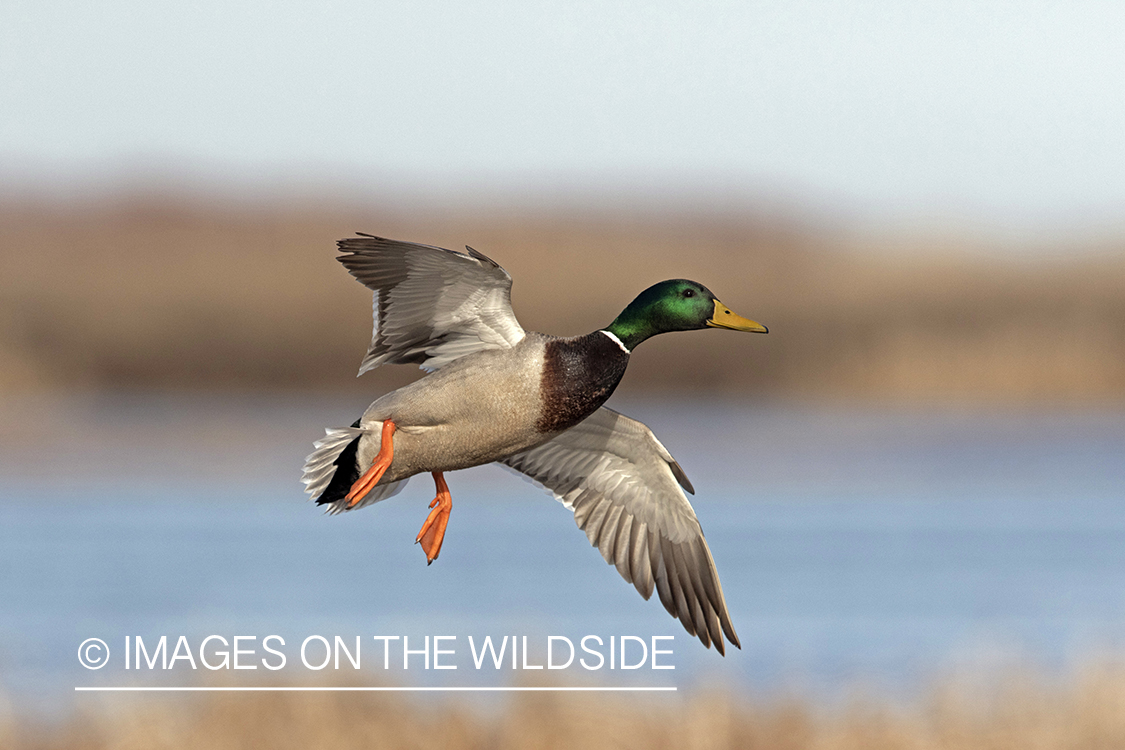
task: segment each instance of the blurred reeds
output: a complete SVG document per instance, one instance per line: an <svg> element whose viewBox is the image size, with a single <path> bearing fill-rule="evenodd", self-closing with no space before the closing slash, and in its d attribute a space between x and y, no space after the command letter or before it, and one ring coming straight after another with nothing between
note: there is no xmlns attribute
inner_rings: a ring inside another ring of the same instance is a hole
<svg viewBox="0 0 1125 750"><path fill-rule="evenodd" d="M910 703L859 692L835 703L795 697L753 698L715 689L688 690L675 696L522 693L491 707L443 697L429 700L388 693L214 693L191 696L102 696L82 698L82 708L62 724L33 726L11 722L0 728L0 744L11 750L147 750L197 748L217 750L240 748L465 748L636 748L796 750L802 748L833 750L1041 750L1054 749L1093 750L1125 748L1125 674L1119 670L1089 671L1063 685L1017 670L983 684L951 682Z"/></svg>
<svg viewBox="0 0 1125 750"><path fill-rule="evenodd" d="M171 388L304 388L378 391L418 376L414 368L383 368L355 383L353 376L370 336L369 296L334 260L334 241L356 230L456 248L468 243L500 262L513 275L515 311L526 328L571 336L605 325L645 286L667 277L691 277L707 285L735 311L769 325L768 338L715 331L648 341L626 375L625 388L706 390L783 397L1036 402L1125 400L1125 242L1034 254L974 251L948 238L898 252L896 244L821 225L730 214L542 210L522 212L329 207L310 203L225 204L155 194L111 197L74 204L6 198L0 205L0 390Z"/></svg>

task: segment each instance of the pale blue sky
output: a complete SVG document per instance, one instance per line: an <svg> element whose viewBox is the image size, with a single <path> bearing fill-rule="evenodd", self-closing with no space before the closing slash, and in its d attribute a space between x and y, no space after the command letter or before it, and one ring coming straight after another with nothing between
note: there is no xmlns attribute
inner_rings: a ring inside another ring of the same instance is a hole
<svg viewBox="0 0 1125 750"><path fill-rule="evenodd" d="M0 11L0 167L8 184L34 177L58 186L95 184L143 169L221 180L252 190L283 180L404 187L421 192L490 187L535 190L560 183L578 191L624 185L661 193L702 187L901 220L947 215L1015 227L1047 223L1118 224L1125 215L1125 2L996 0L694 2L648 2L488 0L472 3L331 1L306 4L248 1L80 0L5 0Z"/></svg>

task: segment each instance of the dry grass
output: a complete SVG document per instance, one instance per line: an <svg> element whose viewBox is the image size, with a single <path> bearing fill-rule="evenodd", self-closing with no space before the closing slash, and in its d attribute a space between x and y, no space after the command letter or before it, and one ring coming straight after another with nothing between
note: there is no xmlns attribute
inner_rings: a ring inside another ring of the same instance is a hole
<svg viewBox="0 0 1125 750"><path fill-rule="evenodd" d="M513 274L515 310L527 328L565 335L605 325L644 285L679 275L706 282L732 309L770 325L770 337L747 337L719 331L653 339L632 365L624 387L708 389L788 396L1032 401L1125 400L1125 242L1067 260L1064 247L1050 261L1003 261L968 252L892 253L882 241L879 255L854 249L863 241L836 233L747 218L599 213L506 215L498 212L421 214L294 205L252 208L148 197L74 206L33 203L0 205L0 388L357 388L367 394L416 376L409 367L377 371L356 384L352 377L370 334L368 295L332 261L335 239L359 230L454 247L468 242L501 262Z"/></svg>
<svg viewBox="0 0 1125 750"><path fill-rule="evenodd" d="M488 711L462 702L413 700L390 694L211 694L198 700L114 697L88 704L65 725L47 729L8 725L0 730L0 744L11 750L144 750L199 748L218 750L253 747L347 750L351 748L630 748L812 750L1095 750L1125 747L1125 672L1101 670L1087 673L1066 685L1053 684L1016 672L988 688L954 683L907 707L860 696L828 710L798 698L766 700L735 697L721 691L688 691L689 698L611 697L595 694L524 694Z"/></svg>

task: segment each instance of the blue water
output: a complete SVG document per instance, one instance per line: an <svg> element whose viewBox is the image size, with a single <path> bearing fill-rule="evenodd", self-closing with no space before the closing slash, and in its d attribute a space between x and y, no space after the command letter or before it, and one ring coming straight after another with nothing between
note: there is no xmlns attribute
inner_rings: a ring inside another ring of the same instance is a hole
<svg viewBox="0 0 1125 750"><path fill-rule="evenodd" d="M627 401L618 407L651 424L691 477L699 493L692 499L710 544L743 647L722 658L687 635L655 599L645 603L590 546L566 509L516 476L491 466L449 475L455 506L441 558L429 568L413 540L433 492L429 477L416 477L400 496L359 512L329 518L304 501L296 481L302 457L323 424L343 423L352 405L335 401L219 402L150 396L101 401L67 412L92 431L86 442L71 442L68 462L53 452L11 450L0 466L0 685L18 705L69 706L75 685L186 684L216 675L180 662L173 671L124 670L124 637L186 637L194 650L207 635L282 635L287 646L286 682L330 684L356 679L352 670L314 672L299 665L299 645L308 635L362 637L362 679L425 685L505 684L533 678L547 684L674 685L684 690L714 679L761 689L802 687L831 690L862 681L896 688L918 686L951 670L988 670L1010 659L1060 670L1125 650L1125 412L1051 412L1032 414L766 408L714 402ZM543 663L547 635L567 636L575 643L588 636L670 636L673 670L587 671L575 665L559 672L474 669L467 638L529 636L529 664ZM452 635L454 671L423 670L420 655L404 673L396 643L388 673L373 635L406 635L417 649L426 635ZM92 636L106 640L112 659L105 669L86 671L75 658L79 643ZM260 669L219 674L228 684L255 684L278 675Z"/></svg>

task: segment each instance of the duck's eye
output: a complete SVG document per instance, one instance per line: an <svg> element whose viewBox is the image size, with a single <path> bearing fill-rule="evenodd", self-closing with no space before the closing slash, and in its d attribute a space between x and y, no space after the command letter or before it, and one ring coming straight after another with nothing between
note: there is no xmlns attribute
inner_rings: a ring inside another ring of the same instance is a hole
<svg viewBox="0 0 1125 750"><path fill-rule="evenodd" d="M688 289L683 292L683 296L686 298L689 298L694 296L694 290Z"/></svg>

